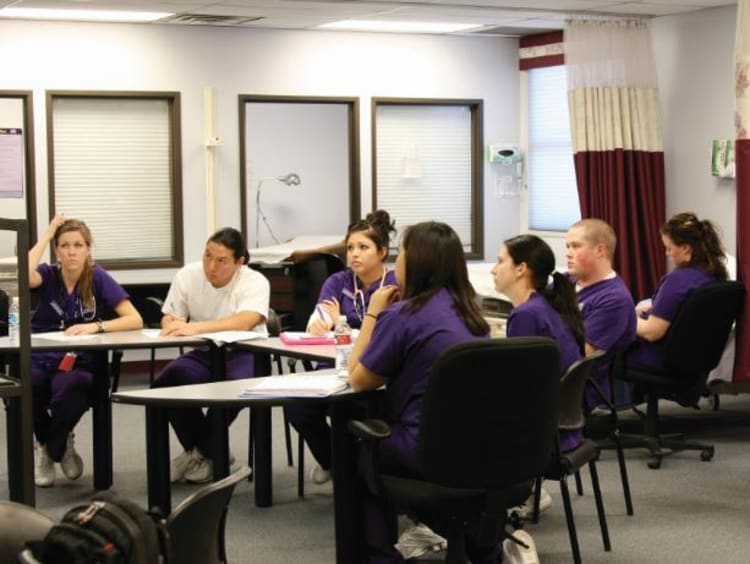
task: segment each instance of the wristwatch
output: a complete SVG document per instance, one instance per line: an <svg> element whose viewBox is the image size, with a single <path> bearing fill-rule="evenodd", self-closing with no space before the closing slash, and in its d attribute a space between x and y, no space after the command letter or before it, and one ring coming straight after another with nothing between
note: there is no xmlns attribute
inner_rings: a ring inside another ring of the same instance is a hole
<svg viewBox="0 0 750 564"><path fill-rule="evenodd" d="M103 333L105 332L102 320L97 320L96 322L98 330L97 328L97 331L99 333Z"/></svg>

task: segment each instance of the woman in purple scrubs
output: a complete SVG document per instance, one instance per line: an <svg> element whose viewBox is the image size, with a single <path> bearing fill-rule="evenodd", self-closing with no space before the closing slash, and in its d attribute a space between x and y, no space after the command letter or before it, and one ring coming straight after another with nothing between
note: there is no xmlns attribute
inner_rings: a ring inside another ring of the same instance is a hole
<svg viewBox="0 0 750 564"><path fill-rule="evenodd" d="M433 364L448 347L468 341L486 338L490 330L476 303L474 290L469 282L462 242L450 226L436 222L426 222L411 226L405 230L396 263L397 286L385 286L373 294L361 327L361 332L349 360L349 380L354 390L373 390L385 384L387 405L391 416L391 435L379 444L380 459L384 465L416 471L416 448L422 400ZM389 508L379 499L369 497L365 504L365 525L369 562L403 562L402 556L394 547L388 531ZM497 558L499 546L479 547L469 542L473 562L489 562Z"/></svg>
<svg viewBox="0 0 750 564"><path fill-rule="evenodd" d="M667 257L674 264L674 269L662 277L650 301L636 306L637 320L637 341L626 351L625 360L627 365L654 371L663 369L663 340L674 318L691 290L717 280L727 280L726 255L715 226L708 220L700 220L691 212L676 214L663 224L660 230Z"/></svg>
<svg viewBox="0 0 750 564"><path fill-rule="evenodd" d="M325 281L321 289L317 304L308 321L307 332L320 337L332 331L341 316L345 317L349 326L354 329L360 328L372 295L378 289L395 283L395 273L386 267L390 243L390 234L396 230L387 211L377 210L349 226L345 238L348 268L333 274ZM327 405L291 405L284 408L287 419L304 439L317 463L310 474L314 483L322 484L331 479L331 443L330 428L326 420Z"/></svg>
<svg viewBox="0 0 750 564"><path fill-rule="evenodd" d="M66 335L81 335L142 328L142 319L124 290L105 270L94 264L92 256L92 237L86 223L56 215L44 234L29 252L29 284L38 296L38 305L31 319L32 333L63 330ZM83 463L74 446L73 429L90 404L90 394L93 378L91 370L92 360L89 352L65 352L31 353L34 429L37 441L35 453L35 484L41 487L53 486L55 479L55 462L59 462L64 475L70 479L77 479L83 473ZM51 243L57 260L56 264L39 263ZM105 322L102 318L105 311L114 311L118 316Z"/></svg>

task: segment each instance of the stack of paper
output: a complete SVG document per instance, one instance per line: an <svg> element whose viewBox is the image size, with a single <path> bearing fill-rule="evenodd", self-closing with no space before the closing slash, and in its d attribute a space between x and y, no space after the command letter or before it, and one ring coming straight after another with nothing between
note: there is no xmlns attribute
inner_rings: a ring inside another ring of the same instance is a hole
<svg viewBox="0 0 750 564"><path fill-rule="evenodd" d="M317 397L324 397L344 391L348 386L347 380L340 377L335 373L312 374L264 377L253 379L248 387L242 392L241 397L260 396Z"/></svg>

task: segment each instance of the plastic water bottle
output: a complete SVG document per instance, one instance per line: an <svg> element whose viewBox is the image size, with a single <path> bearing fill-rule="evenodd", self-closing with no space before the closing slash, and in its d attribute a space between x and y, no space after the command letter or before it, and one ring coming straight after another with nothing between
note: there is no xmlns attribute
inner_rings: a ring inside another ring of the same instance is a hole
<svg viewBox="0 0 750 564"><path fill-rule="evenodd" d="M20 314L19 297L13 297L8 312L8 331L9 339L11 344L18 344L20 340L19 338L20 330Z"/></svg>
<svg viewBox="0 0 750 564"><path fill-rule="evenodd" d="M339 318L334 330L334 339L336 351L336 355L335 368L340 372L346 372L348 369L348 362L353 346L352 331L345 318L342 314Z"/></svg>

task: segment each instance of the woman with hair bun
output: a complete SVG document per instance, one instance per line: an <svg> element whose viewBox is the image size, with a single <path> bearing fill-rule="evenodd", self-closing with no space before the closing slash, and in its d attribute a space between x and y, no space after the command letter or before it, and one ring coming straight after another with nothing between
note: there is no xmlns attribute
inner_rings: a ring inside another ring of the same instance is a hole
<svg viewBox="0 0 750 564"><path fill-rule="evenodd" d="M718 280L727 280L726 255L716 228L710 220L700 220L693 212L683 212L673 216L661 226L660 230L667 257L674 264L674 269L661 278L651 300L636 306L637 322L637 340L626 352L625 359L626 365L649 370L660 370L663 366L663 340L672 322L688 295L693 289Z"/></svg>
<svg viewBox="0 0 750 564"><path fill-rule="evenodd" d="M82 221L56 215L41 238L29 252L29 285L38 297L38 305L32 316L31 325L33 333L63 330L67 336L140 329L143 325L141 317L131 302L127 293L106 271L94 263L92 254L93 238L87 225ZM75 480L83 474L83 462L74 445L74 427L88 408L93 381L91 353L83 351L65 353L59 352L43 352L31 353L32 375L34 431L37 440L35 452L35 484L40 487L51 487L56 479L54 462L59 463L63 473L68 479ZM56 264L40 263L41 257L51 243L57 260ZM117 318L103 320L104 311L115 311Z"/></svg>
<svg viewBox="0 0 750 564"><path fill-rule="evenodd" d="M370 302L370 298L377 289L395 284L395 274L384 265L389 252L391 234L395 232L395 225L386 210L376 210L348 227L345 239L348 268L331 275L323 284L316 307L309 319L306 331L317 336L322 336L333 330L341 316L345 317L349 327L359 329ZM310 474L312 479L317 485L330 481L331 459L331 444L330 429L326 420L327 407L309 405L285 406L285 412L288 420L307 443L317 463Z"/></svg>

